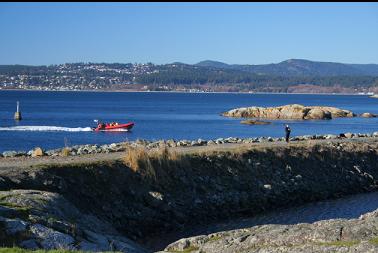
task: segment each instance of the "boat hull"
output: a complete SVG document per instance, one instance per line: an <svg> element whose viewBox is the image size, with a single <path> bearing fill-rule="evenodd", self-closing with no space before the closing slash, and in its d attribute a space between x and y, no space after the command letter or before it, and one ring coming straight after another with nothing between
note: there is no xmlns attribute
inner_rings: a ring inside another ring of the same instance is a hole
<svg viewBox="0 0 378 253"><path fill-rule="evenodd" d="M134 123L130 122L132 123L122 124L115 125L113 126L107 125L103 128L98 128L100 127L95 128L94 131L106 131L119 130L123 129L124 130L130 130L134 125Z"/></svg>

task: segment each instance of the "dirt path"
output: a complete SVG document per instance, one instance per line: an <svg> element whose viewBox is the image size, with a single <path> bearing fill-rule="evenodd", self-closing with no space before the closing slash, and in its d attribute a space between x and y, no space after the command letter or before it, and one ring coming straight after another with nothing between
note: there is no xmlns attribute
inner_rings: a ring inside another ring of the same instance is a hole
<svg viewBox="0 0 378 253"><path fill-rule="evenodd" d="M370 137L366 138L341 139L323 140L294 141L288 144L284 142L271 142L255 143L245 144L247 143L233 144L230 143L206 146L182 147L168 148L173 152L188 154L194 153L211 152L237 151L260 148L284 147L286 146L291 147L307 145L311 145L331 142L334 143L343 142L366 143L378 142L378 138L374 137ZM125 151L121 152L90 154L75 156L66 156L68 157L58 156L26 157L0 158L0 169L15 168L24 168L38 165L57 164L62 164L85 163L104 161L113 161L121 159L125 155Z"/></svg>

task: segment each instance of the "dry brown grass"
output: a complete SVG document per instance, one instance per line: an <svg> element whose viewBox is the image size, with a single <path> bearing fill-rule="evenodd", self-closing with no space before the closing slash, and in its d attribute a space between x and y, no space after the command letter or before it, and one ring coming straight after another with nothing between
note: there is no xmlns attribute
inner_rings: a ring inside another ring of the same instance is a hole
<svg viewBox="0 0 378 253"><path fill-rule="evenodd" d="M66 157L70 155L70 149L66 147L64 148L63 148L61 152L61 156L62 156Z"/></svg>
<svg viewBox="0 0 378 253"><path fill-rule="evenodd" d="M130 167L134 172L137 172L143 164L147 164L149 162L149 158L148 151L143 147L135 147L129 146L128 148L127 146L126 154L123 159L126 165Z"/></svg>
<svg viewBox="0 0 378 253"><path fill-rule="evenodd" d="M152 150L148 150L144 147L137 147L127 146L126 153L123 159L124 163L133 171L141 174L142 176L154 179L156 179L157 172L155 166L157 165L161 168L165 168L170 167L175 164L181 160L181 156L176 152L171 152L167 146L159 148Z"/></svg>
<svg viewBox="0 0 378 253"><path fill-rule="evenodd" d="M180 160L182 158L180 154L179 155L176 151L172 151L166 146L164 146L164 147L156 149L151 152L150 153L150 157L155 159L159 161L160 164L168 164L171 162L176 161L176 162Z"/></svg>

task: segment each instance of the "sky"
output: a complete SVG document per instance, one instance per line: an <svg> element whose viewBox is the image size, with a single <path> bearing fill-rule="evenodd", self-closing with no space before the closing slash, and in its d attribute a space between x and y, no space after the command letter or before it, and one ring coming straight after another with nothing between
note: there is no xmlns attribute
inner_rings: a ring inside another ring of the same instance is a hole
<svg viewBox="0 0 378 253"><path fill-rule="evenodd" d="M276 63L289 59L306 59L316 61L351 63L378 63L378 3L0 3L0 64L46 65L78 62L135 63L148 63L163 64L177 62L193 64L203 60L213 60L233 64L261 64Z"/></svg>

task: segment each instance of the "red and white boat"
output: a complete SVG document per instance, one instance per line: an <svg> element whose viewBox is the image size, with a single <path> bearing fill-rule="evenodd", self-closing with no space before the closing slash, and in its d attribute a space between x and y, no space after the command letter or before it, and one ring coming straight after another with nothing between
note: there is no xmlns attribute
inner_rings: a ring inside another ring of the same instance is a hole
<svg viewBox="0 0 378 253"><path fill-rule="evenodd" d="M95 128L92 129L95 131L104 131L121 130L127 130L127 131L131 129L134 125L134 123L132 122L127 123L123 124L121 124L117 122L108 123L104 123L98 122L98 126Z"/></svg>

